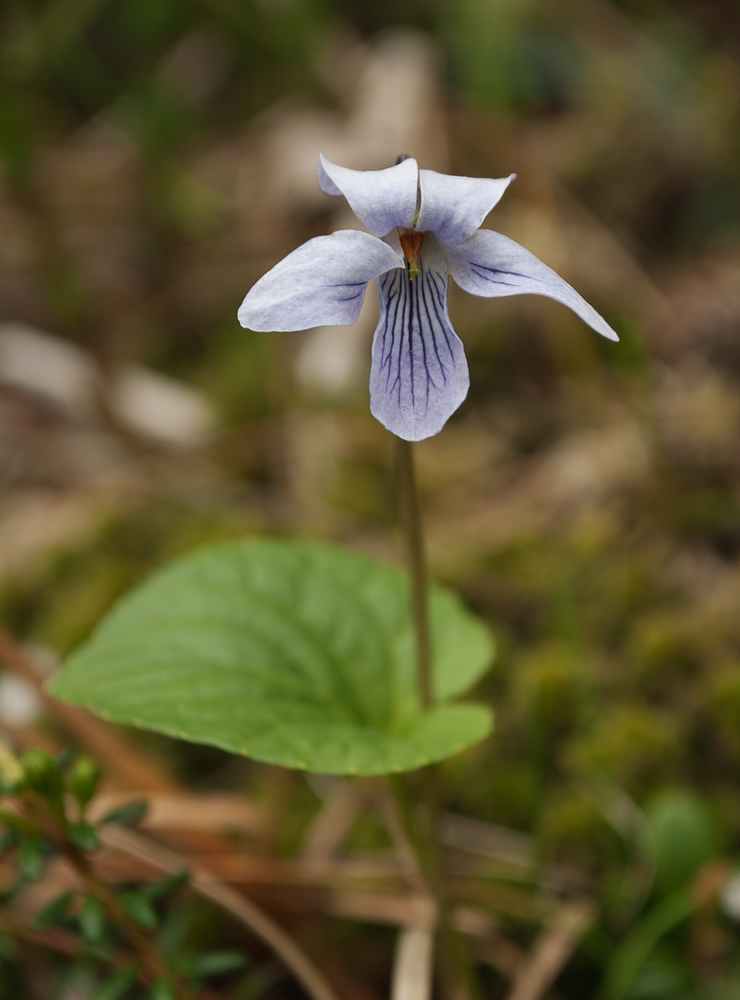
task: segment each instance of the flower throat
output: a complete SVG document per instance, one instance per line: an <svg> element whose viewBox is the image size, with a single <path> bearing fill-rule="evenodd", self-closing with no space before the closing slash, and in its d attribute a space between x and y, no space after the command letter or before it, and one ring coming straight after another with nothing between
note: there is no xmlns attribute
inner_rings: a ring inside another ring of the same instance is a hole
<svg viewBox="0 0 740 1000"><path fill-rule="evenodd" d="M421 269L419 265L419 257L426 233L413 230L405 230L400 235L400 244L407 262L410 280L421 274Z"/></svg>

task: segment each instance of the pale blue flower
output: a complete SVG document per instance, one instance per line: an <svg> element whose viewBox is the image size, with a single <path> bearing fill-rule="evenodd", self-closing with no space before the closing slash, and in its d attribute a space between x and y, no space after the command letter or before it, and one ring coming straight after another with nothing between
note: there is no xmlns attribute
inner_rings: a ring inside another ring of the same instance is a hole
<svg viewBox="0 0 740 1000"><path fill-rule="evenodd" d="M463 346L451 325L447 307L447 276L469 293L489 297L528 293L546 295L569 307L598 333L612 340L619 339L610 326L569 284L522 246L502 234L478 228L514 178L490 179L450 176L419 168L415 159L408 158L388 169L362 172L337 166L319 157L319 184L328 195L344 196L369 233L347 230L309 240L266 273L247 294L237 314L241 325L256 331L292 331L321 326L354 324L358 318L368 281L378 277L381 315L373 339L370 384L371 411L391 432L407 440L421 440L437 433L466 397L470 380Z"/></svg>

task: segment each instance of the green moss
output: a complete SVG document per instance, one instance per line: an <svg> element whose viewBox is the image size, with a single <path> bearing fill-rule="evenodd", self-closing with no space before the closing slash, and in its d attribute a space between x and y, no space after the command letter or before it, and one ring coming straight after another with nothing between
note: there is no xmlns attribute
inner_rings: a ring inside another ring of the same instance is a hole
<svg viewBox="0 0 740 1000"><path fill-rule="evenodd" d="M577 789L561 789L559 797L551 797L544 806L540 820L540 834L543 846L548 856L558 855L577 860L581 865L586 861L595 862L603 858L606 851L613 848L614 835L609 829L597 804L593 799L580 795Z"/></svg>
<svg viewBox="0 0 740 1000"><path fill-rule="evenodd" d="M583 695L584 666L581 658L573 647L561 642L552 641L542 643L516 660L512 665L514 698L521 711L527 715L534 711L538 713L549 736L568 733L577 723Z"/></svg>
<svg viewBox="0 0 740 1000"><path fill-rule="evenodd" d="M723 668L708 679L705 688L706 705L710 713L710 722L713 738L722 755L735 764L740 765L740 665Z"/></svg>
<svg viewBox="0 0 740 1000"><path fill-rule="evenodd" d="M569 749L569 759L574 769L594 773L606 773L619 785L636 794L671 779L682 772L686 759L685 737L680 722L670 713L660 709L637 704L617 704L607 709L590 735L574 742Z"/></svg>

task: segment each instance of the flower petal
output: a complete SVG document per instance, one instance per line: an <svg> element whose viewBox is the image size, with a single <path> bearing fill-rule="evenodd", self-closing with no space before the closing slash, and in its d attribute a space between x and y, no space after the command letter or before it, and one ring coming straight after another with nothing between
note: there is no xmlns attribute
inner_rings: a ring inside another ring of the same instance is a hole
<svg viewBox="0 0 740 1000"><path fill-rule="evenodd" d="M371 413L395 435L408 440L420 440L437 434L466 397L469 385L468 368L462 344L451 326L447 308L447 271L444 255L432 237L426 237L420 258L420 274L411 281L407 269L390 271L379 279L381 313L373 341L370 383Z"/></svg>
<svg viewBox="0 0 740 1000"><path fill-rule="evenodd" d="M516 175L512 173L508 178L494 179L445 175L431 170L421 169L420 174L421 206L416 228L421 231L430 231L443 244L457 244L473 234L480 226L488 214L501 198L510 183Z"/></svg>
<svg viewBox="0 0 740 1000"><path fill-rule="evenodd" d="M466 291L479 296L493 297L527 293L545 295L567 306L600 335L617 342L618 336L608 323L567 282L530 252L504 235L488 230L480 230L459 245L445 248L448 270L455 282Z"/></svg>
<svg viewBox="0 0 740 1000"><path fill-rule="evenodd" d="M377 236L384 236L397 226L412 227L416 212L418 177L418 166L415 159L409 158L394 166L382 170L362 171L336 166L320 154L318 170L320 187L328 194L344 196L359 219L368 230Z"/></svg>
<svg viewBox="0 0 740 1000"><path fill-rule="evenodd" d="M390 269L403 267L403 259L388 245L375 237L359 231L347 230L312 239L291 253L260 278L247 294L238 311L240 325L256 331L293 331L328 325L351 325L357 321L367 282Z"/></svg>

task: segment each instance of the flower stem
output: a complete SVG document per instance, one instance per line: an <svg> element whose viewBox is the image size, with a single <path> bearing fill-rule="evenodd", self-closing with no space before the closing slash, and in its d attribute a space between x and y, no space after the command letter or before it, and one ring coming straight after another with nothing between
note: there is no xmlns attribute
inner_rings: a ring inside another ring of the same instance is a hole
<svg viewBox="0 0 740 1000"><path fill-rule="evenodd" d="M439 945L439 965L447 1000L475 996L476 990L467 961L449 921L449 906L439 847L439 819L440 805L438 769L432 764L421 771L426 823L424 829L416 833L413 814L407 799L402 778L391 780L394 797L409 840L417 855L420 873L436 908ZM407 559L411 580L413 617L415 631L418 691L420 706L425 713L434 707L434 699L431 645L428 605L428 579L420 505L417 487L412 443L396 437L396 459L402 521L406 541Z"/></svg>
<svg viewBox="0 0 740 1000"><path fill-rule="evenodd" d="M419 696L422 709L427 710L433 706L433 693L428 608L428 590L427 573L419 499L417 490L413 450L411 442L395 437L402 520L406 539L407 555L412 587L412 602L416 641L417 672Z"/></svg>

